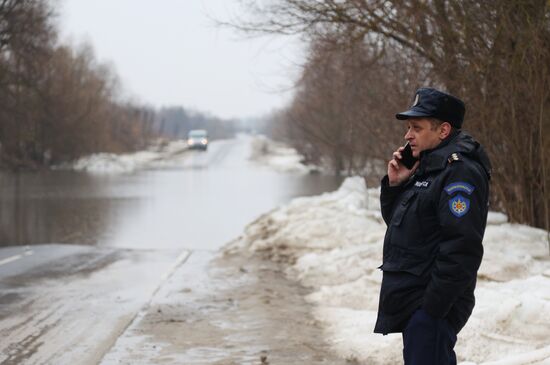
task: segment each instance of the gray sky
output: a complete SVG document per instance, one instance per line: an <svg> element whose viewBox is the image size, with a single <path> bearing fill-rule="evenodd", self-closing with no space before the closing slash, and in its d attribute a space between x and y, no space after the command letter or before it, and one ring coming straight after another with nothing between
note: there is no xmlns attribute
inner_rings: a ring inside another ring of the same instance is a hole
<svg viewBox="0 0 550 365"><path fill-rule="evenodd" d="M77 45L85 41L92 45L99 60L113 65L122 83L124 91L135 100L155 106L181 105L225 118L241 118L261 115L286 104L292 96L292 83L299 71L297 65L303 60L299 40L287 37L274 37L251 38L228 28L217 28L209 17L227 19L238 12L239 8L234 0L60 0L59 21L61 29L62 40Z"/></svg>

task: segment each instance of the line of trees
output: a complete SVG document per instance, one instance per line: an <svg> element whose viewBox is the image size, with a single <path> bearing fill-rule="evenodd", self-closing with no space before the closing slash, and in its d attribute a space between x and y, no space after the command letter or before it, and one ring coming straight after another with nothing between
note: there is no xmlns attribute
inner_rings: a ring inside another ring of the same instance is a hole
<svg viewBox="0 0 550 365"><path fill-rule="evenodd" d="M189 131L195 129L204 129L208 131L208 136L210 140L233 137L240 128L236 120L227 120L205 114L198 112L190 111L182 107L173 107L161 107L156 113L155 122L153 128L159 135L171 138L178 138L183 139L187 138Z"/></svg>
<svg viewBox="0 0 550 365"><path fill-rule="evenodd" d="M82 46L77 49L59 43L51 4L46 0L1 0L0 5L0 163L5 167L24 167L44 165L70 160L96 151L122 152L142 148L151 136L151 111L147 108L118 100L119 85L115 74L110 68L97 62L90 46Z"/></svg>
<svg viewBox="0 0 550 365"><path fill-rule="evenodd" d="M239 29L263 33L301 34L309 43L309 56L297 86L297 93L290 107L277 115L277 122L285 127L287 133L308 160L315 161L322 159L330 162L336 172L358 173L362 171L366 161L379 159L386 161L395 147L402 142L404 127L393 120L393 114L409 107L415 88L423 86L435 86L463 98L467 105L465 128L484 144L490 155L494 168L493 182L494 208L505 211L511 220L549 229L550 190L550 159L546 157L550 146L548 135L550 120L550 3L545 0L498 0L492 1L460 0L276 0L261 2L242 0L253 16L237 22Z"/></svg>
<svg viewBox="0 0 550 365"><path fill-rule="evenodd" d="M60 44L55 23L56 16L49 0L0 0L0 168L35 168L73 160L85 155L98 152L122 153L142 149L158 137L173 138L185 138L188 129L199 128L209 129L212 138L227 137L233 135L234 123L198 113L191 113L182 108L164 108L159 110L132 102L122 100L120 93L121 86L115 73L109 66L98 62L91 47L85 44L77 47Z"/></svg>

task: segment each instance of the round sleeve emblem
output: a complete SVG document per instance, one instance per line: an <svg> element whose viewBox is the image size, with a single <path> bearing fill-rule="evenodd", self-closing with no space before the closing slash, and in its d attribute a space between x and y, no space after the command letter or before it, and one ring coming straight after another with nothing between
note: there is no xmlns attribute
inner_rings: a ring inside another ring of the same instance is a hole
<svg viewBox="0 0 550 365"><path fill-rule="evenodd" d="M449 207L451 211L451 213L457 217L461 217L465 215L468 211L470 207L470 200L464 197L460 194L456 195L456 196L449 200Z"/></svg>

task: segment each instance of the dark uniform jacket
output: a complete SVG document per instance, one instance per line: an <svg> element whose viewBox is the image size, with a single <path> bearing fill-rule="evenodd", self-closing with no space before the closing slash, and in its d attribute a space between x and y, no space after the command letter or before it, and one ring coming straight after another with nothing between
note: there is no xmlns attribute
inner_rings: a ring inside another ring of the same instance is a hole
<svg viewBox="0 0 550 365"><path fill-rule="evenodd" d="M434 317L445 318L457 334L466 323L473 309L475 301L474 295L477 273L483 254L482 241L487 221L489 192L490 162L481 145L465 132L456 131L434 149L421 152L419 167L407 182L399 186L389 187L387 175L382 179L381 196L382 217L388 226L384 241L382 270L383 274L377 321L375 327L375 333L402 332L413 312L421 308Z"/></svg>

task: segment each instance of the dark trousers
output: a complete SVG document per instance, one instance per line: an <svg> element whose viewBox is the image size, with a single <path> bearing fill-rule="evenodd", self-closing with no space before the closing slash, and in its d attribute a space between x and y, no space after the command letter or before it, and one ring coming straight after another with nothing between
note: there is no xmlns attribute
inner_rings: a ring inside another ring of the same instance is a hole
<svg viewBox="0 0 550 365"><path fill-rule="evenodd" d="M403 353L404 361L405 365L456 365L456 356L453 349L457 339L456 334L449 324L446 319L441 319L433 317L427 313L422 309L418 309L412 316L403 332L403 342L404 346Z"/></svg>

